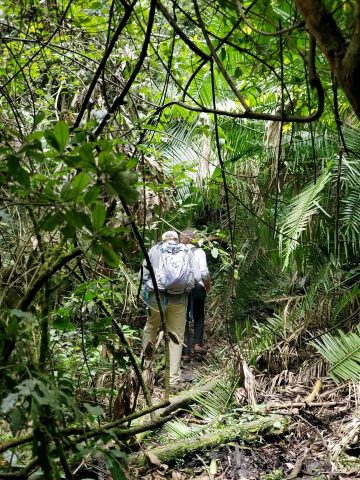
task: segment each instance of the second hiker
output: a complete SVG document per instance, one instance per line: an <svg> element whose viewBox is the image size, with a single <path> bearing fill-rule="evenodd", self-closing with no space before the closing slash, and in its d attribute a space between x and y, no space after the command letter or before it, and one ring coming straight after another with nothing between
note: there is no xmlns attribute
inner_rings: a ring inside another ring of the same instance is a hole
<svg viewBox="0 0 360 480"><path fill-rule="evenodd" d="M180 238L180 242L190 248L194 256L194 262L195 284L189 295L189 302L187 312L187 319L184 342L185 346L183 350L183 361L190 361L191 346L190 323L192 319L194 323L193 342L193 352L204 356L207 352L203 345L203 341L205 314L205 304L206 296L211 288L211 281L206 259L206 255L204 251L195 244L195 230L190 228L182 231Z"/></svg>

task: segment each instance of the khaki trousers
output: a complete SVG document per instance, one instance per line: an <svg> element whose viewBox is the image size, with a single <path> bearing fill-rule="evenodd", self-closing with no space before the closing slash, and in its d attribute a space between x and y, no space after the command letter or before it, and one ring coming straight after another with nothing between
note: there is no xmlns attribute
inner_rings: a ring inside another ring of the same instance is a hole
<svg viewBox="0 0 360 480"><path fill-rule="evenodd" d="M162 295L164 313L167 330L177 338L179 343L176 343L169 337L170 369L170 385L174 385L179 381L181 373L180 366L186 318L186 303L177 303L167 302L167 297ZM160 313L155 298L149 298L150 315L149 315L144 329L143 342L143 351L145 351L147 345L150 341L154 346L155 344L160 323Z"/></svg>

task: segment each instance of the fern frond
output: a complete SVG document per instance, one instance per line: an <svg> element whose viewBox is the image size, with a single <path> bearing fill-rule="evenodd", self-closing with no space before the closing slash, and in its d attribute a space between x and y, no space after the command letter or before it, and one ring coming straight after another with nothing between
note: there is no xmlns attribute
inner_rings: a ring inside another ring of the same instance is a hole
<svg viewBox="0 0 360 480"><path fill-rule="evenodd" d="M360 381L360 325L358 325L354 332L346 334L339 329L339 337L335 337L330 334L326 334L320 339L314 340L312 344L326 359L330 365L329 374L337 383L349 380Z"/></svg>

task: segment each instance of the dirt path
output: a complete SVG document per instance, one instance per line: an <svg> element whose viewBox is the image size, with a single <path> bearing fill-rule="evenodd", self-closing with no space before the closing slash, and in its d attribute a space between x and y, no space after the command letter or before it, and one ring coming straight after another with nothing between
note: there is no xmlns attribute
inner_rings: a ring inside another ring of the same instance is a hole
<svg viewBox="0 0 360 480"><path fill-rule="evenodd" d="M289 428L286 434L261 436L251 443L233 441L215 448L197 452L184 458L177 458L165 465L150 457L147 468L131 470L131 478L185 480L221 480L277 480L299 478L309 480L324 480L328 479L349 480L360 478L360 446L359 442L360 430L360 415L355 413L360 404L360 385L349 384L338 388L330 379L322 378L322 389L313 405L304 404L303 400L310 394L314 386L314 379L301 380L299 375L285 375L277 383L275 378L264 380L264 375L259 375L258 386L258 403L265 409L280 404L286 406L276 409L289 420ZM191 362L183 364L183 376L194 377L193 382L184 382L184 390L191 388L206 372L214 358L211 352L217 353L223 349L225 345L217 345L212 341L208 356L193 356ZM239 392L235 390L232 411L232 421L247 415L251 416ZM180 415L181 421L188 425L196 425L203 420L195 417L188 410ZM291 404L297 402L300 406L292 407ZM158 393L161 397L161 389L155 389ZM229 411L224 406L224 415ZM159 437L156 433L154 444ZM169 438L168 443L176 441ZM228 422L224 416L224 425Z"/></svg>

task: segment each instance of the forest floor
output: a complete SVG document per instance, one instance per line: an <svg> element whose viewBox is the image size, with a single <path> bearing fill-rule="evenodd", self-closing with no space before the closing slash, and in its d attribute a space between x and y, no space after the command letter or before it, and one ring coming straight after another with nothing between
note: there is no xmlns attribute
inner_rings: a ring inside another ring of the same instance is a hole
<svg viewBox="0 0 360 480"><path fill-rule="evenodd" d="M287 430L280 434L270 430L261 434L250 442L235 438L222 444L196 450L187 455L176 456L170 461L163 462L151 453L151 449L159 445L161 434L157 434L142 444L140 450L148 452L146 467L139 468L130 465L130 478L141 478L147 480L169 479L174 480L276 480L300 478L310 480L336 479L341 480L360 479L360 384L349 384L338 386L328 378L314 378L303 369L302 373L285 371L270 378L260 372L256 378L257 404L262 406L264 412L274 412L284 416L288 423ZM203 376L207 366L217 354L223 355L224 345L210 340L208 344L209 352L206 359L198 356L192 358L191 362L183 365L183 371L186 377L194 377L194 381L184 384L185 393ZM234 391L235 402L238 407L233 420L241 419L247 403L246 392L241 388ZM197 421L190 408L176 413L185 425L196 425ZM154 396L160 400L163 395L162 387L155 387ZM176 439L165 437L170 446ZM216 428L221 429L222 425L218 423Z"/></svg>

